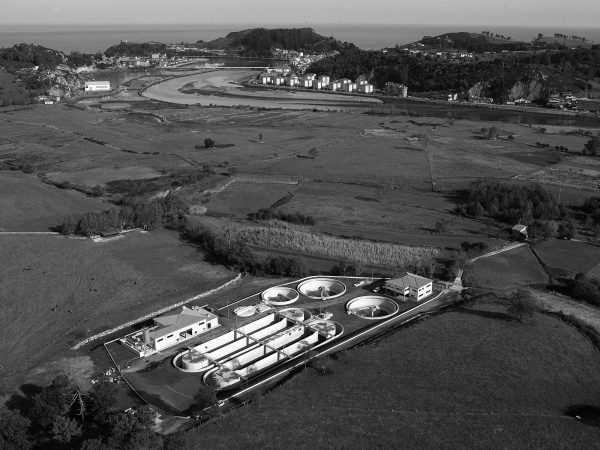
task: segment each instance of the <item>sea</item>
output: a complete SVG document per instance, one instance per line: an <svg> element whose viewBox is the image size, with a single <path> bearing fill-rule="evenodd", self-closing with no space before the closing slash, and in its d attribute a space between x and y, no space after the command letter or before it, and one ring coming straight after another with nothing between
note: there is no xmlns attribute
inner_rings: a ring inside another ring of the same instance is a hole
<svg viewBox="0 0 600 450"><path fill-rule="evenodd" d="M584 37L596 43L600 43L600 28L552 27L533 27L466 25L396 24L342 24L338 23L322 24L296 24L271 25L243 24L188 25L60 25L49 24L23 25L0 24L0 47L9 47L19 43L33 43L68 53L74 51L85 53L101 52L121 41L136 42L156 41L166 43L195 42L199 40L206 41L225 36L230 32L261 26L267 28L280 28L310 26L318 33L327 36L332 36L341 41L353 43L363 49L380 49L386 47L400 46L420 40L424 35L433 36L456 31L480 32L485 29L493 33L511 37L515 40L531 41L540 33L550 37L555 33Z"/></svg>

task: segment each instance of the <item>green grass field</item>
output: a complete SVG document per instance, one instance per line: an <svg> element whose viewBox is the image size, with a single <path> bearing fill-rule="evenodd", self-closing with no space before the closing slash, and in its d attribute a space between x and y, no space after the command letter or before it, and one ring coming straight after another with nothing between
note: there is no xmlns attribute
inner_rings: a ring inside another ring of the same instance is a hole
<svg viewBox="0 0 600 450"><path fill-rule="evenodd" d="M465 269L465 274L462 279L469 286L473 284L479 287L497 290L513 290L519 285L543 283L547 282L547 276L540 264L531 251L528 246L523 246L500 254L485 258L479 259Z"/></svg>
<svg viewBox="0 0 600 450"><path fill-rule="evenodd" d="M552 240L536 245L535 249L538 255L546 265L552 268L563 269L575 274L588 271L600 263L600 247L581 242L565 240Z"/></svg>
<svg viewBox="0 0 600 450"><path fill-rule="evenodd" d="M54 186L43 183L34 175L13 171L0 171L0 211L0 230L7 231L48 231L48 228L60 224L65 216L81 214L91 211L110 209L112 205L104 203L98 199L87 197L81 193L70 190L62 190Z"/></svg>
<svg viewBox="0 0 600 450"><path fill-rule="evenodd" d="M564 413L569 406L580 404L600 405L600 388L596 380L600 364L597 351L590 342L571 327L550 317L536 314L533 322L523 324L502 319L505 310L496 304L441 314L408 328L404 328L380 342L345 352L331 362L332 374L319 376L310 368L253 404L236 410L185 435L185 445L189 447L209 441L212 448L412 448L596 448L600 435L600 428L582 424Z"/></svg>
<svg viewBox="0 0 600 450"><path fill-rule="evenodd" d="M0 372L5 389L10 388L15 380L28 378L39 365L62 356L75 356L67 350L79 340L144 315L162 307L184 300L233 278L236 274L204 261L204 254L195 247L181 243L176 233L158 231L144 234L134 232L119 240L103 243L52 236L1 236L0 281L2 301L0 305ZM40 373L40 381L47 382L47 373Z"/></svg>
<svg viewBox="0 0 600 450"><path fill-rule="evenodd" d="M278 200L285 196L296 187L295 185L268 183L257 183L235 182L230 185L222 192L212 195L208 203L204 204L210 214L233 216L245 219L247 214L255 212L262 208L268 208Z"/></svg>

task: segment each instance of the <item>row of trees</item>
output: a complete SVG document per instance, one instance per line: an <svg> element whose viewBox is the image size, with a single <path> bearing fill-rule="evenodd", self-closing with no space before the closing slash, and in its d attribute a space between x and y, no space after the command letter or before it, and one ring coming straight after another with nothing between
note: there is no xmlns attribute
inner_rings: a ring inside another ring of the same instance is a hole
<svg viewBox="0 0 600 450"><path fill-rule="evenodd" d="M280 210L273 208L263 208L258 210L258 212L248 214L248 219L256 221L260 221L279 220L294 224L314 226L316 222L313 216L308 215L304 215L298 212L290 213L285 213Z"/></svg>
<svg viewBox="0 0 600 450"><path fill-rule="evenodd" d="M233 270L242 271L259 275L266 274L295 277L305 276L309 274L309 269L305 260L299 257L270 256L263 263L259 261L249 248L245 241L237 236L233 230L227 229L222 233L199 227L185 228L184 234L185 238L199 245L205 250L219 263Z"/></svg>
<svg viewBox="0 0 600 450"><path fill-rule="evenodd" d="M147 203L142 202L136 203L125 203L116 208L104 211L87 213L80 217L70 216L66 217L61 224L57 227L58 231L66 235L75 234L85 236L92 236L125 229L139 228L150 229L163 225L173 228L177 228L183 223L188 207L178 196L169 195L163 198L153 200Z"/></svg>

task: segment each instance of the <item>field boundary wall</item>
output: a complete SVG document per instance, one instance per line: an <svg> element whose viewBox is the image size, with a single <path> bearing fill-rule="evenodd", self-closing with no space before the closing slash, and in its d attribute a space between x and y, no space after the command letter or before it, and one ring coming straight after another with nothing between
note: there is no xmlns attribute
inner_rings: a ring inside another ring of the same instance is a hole
<svg viewBox="0 0 600 450"><path fill-rule="evenodd" d="M143 316L130 321L113 328L89 337L71 347L72 350L77 350L83 346L93 341L111 334L115 332L133 325L137 323L145 321L191 302L213 294L235 283L241 279L243 275L240 273L234 278L221 285L192 297L187 299L152 312Z"/></svg>

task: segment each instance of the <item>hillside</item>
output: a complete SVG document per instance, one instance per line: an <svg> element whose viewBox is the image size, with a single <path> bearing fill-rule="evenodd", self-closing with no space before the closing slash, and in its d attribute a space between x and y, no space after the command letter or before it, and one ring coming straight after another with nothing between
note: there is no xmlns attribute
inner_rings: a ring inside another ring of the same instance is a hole
<svg viewBox="0 0 600 450"><path fill-rule="evenodd" d="M534 44L544 47L554 47L577 48L589 48L593 47L594 43L582 37L562 35L557 33L553 37L540 35L535 39Z"/></svg>
<svg viewBox="0 0 600 450"><path fill-rule="evenodd" d="M273 49L278 48L307 52L328 52L342 49L345 45L331 37L326 37L317 33L311 28L274 29L254 28L230 33L226 36L208 42L199 40L197 44L209 49L236 50L242 56L252 56L271 57Z"/></svg>
<svg viewBox="0 0 600 450"><path fill-rule="evenodd" d="M520 41L514 41L511 37L507 37L487 32L480 33L460 32L452 32L436 36L425 36L419 41L413 45L422 45L426 47L431 47L442 50L459 49L477 53L481 53L489 51L496 51L507 50L511 51L524 50L530 47L530 44Z"/></svg>
<svg viewBox="0 0 600 450"><path fill-rule="evenodd" d="M478 55L458 62L451 59L447 60L429 55L413 55L399 49L390 49L385 53L350 48L342 50L339 54L318 61L309 66L308 71L328 75L334 78L364 76L378 88L383 88L386 82L405 83L411 92L444 99L447 93L458 93L462 99L477 97L492 98L499 103L522 98L544 105L550 96L568 90L577 95L584 95L586 83L600 76L600 49L571 49L530 52L521 54L507 53L497 53L493 58L483 58ZM487 46L487 37L481 37L476 39Z"/></svg>
<svg viewBox="0 0 600 450"><path fill-rule="evenodd" d="M29 68L34 66L38 66L46 68L54 68L58 65L68 63L68 57L62 52L44 47L39 45L27 44L17 44L12 47L0 48L0 65L10 69Z"/></svg>

